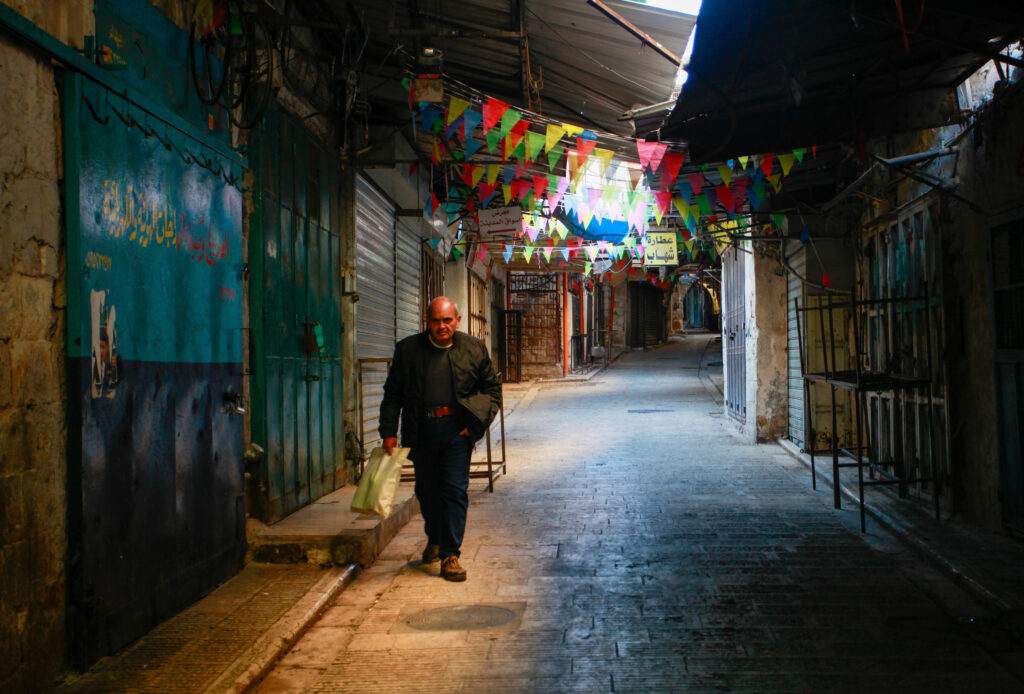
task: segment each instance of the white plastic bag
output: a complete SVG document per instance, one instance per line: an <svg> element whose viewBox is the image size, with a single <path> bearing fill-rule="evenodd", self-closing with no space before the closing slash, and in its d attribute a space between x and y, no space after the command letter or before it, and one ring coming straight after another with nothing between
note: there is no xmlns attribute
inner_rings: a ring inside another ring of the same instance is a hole
<svg viewBox="0 0 1024 694"><path fill-rule="evenodd" d="M382 447L376 447L372 451L359 483L350 508L354 512L378 515L385 518L390 514L400 481L403 464L410 452L410 448L395 448L393 454L389 456Z"/></svg>

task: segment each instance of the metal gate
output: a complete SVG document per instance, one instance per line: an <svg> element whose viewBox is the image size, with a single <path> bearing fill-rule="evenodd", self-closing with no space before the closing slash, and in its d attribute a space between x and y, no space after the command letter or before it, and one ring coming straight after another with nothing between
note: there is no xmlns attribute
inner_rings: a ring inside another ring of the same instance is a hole
<svg viewBox="0 0 1024 694"><path fill-rule="evenodd" d="M724 281L723 339L726 353L725 375L726 387L726 403L728 414L742 422L746 422L746 409L745 296L744 264L741 252L731 247L722 255Z"/></svg>
<svg viewBox="0 0 1024 694"><path fill-rule="evenodd" d="M800 447L805 447L806 437L806 423L804 393L800 351L801 337L798 330L807 319L806 314L798 317L797 306L804 307L806 303L804 296L804 285L802 277L806 275L806 249L801 245L788 260L788 264L799 276L791 272L787 274L787 312L788 338L787 342L788 358L787 374L788 392L788 437Z"/></svg>
<svg viewBox="0 0 1024 694"><path fill-rule="evenodd" d="M267 522L274 522L336 488L336 476L344 467L343 376L342 357L338 164L294 118L271 109L254 135L252 164L257 195L249 235L251 336L250 354L252 415L250 436L266 450L255 480L251 512Z"/></svg>
<svg viewBox="0 0 1024 694"><path fill-rule="evenodd" d="M504 317L503 324L503 349L501 353L499 363L503 382L520 382L522 378L522 312L517 310L508 310L503 312Z"/></svg>
<svg viewBox="0 0 1024 694"><path fill-rule="evenodd" d="M1021 308L1024 304L1024 220L1017 220L992 228L993 290L995 321L995 381L997 393L1000 478L1000 494L1004 524L1018 531L1024 532L1024 436L1020 424L1024 414L1024 324L1021 320Z"/></svg>
<svg viewBox="0 0 1024 694"><path fill-rule="evenodd" d="M231 576L242 566L246 549L243 476L244 422L241 407L243 364L242 208L241 161L228 144L202 129L170 125L156 109L150 110L82 76L68 72L62 90L67 246L68 463L67 467L68 575L67 600L70 659L81 667L119 649ZM55 590L51 610L64 603L63 591ZM38 508L37 514L61 514L61 508ZM17 595L18 585L4 585L4 595ZM61 489L66 480L56 478L49 483Z"/></svg>
<svg viewBox="0 0 1024 694"><path fill-rule="evenodd" d="M549 376L561 374L561 319L559 291L559 274L511 273L509 278L510 308L522 313L520 356L521 377Z"/></svg>
<svg viewBox="0 0 1024 694"><path fill-rule="evenodd" d="M420 287L421 283L421 248L422 242L413 224L403 218L399 218L396 227L396 335L398 339L421 331Z"/></svg>
<svg viewBox="0 0 1024 694"><path fill-rule="evenodd" d="M357 320L357 356L359 360L388 358L392 356L396 341L395 206L367 180L358 175L356 197L356 272L359 300L356 306ZM364 362L371 365L360 371L361 382L360 386L363 423L360 438L367 452L379 439L378 428L379 408L383 395L383 384L386 377L386 369L380 362Z"/></svg>

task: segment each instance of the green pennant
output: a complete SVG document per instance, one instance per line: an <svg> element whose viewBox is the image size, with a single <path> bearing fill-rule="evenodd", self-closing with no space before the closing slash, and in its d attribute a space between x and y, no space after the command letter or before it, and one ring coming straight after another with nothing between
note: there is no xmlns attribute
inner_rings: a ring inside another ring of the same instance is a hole
<svg viewBox="0 0 1024 694"><path fill-rule="evenodd" d="M710 216L711 212L711 207L709 202L705 193L700 193L702 194L696 196L696 201L702 216Z"/></svg>
<svg viewBox="0 0 1024 694"><path fill-rule="evenodd" d="M525 138L527 142L527 149L528 155L531 161L535 161L538 155L541 151L545 143L546 138L544 134L528 131Z"/></svg>
<svg viewBox="0 0 1024 694"><path fill-rule="evenodd" d="M564 144L560 143L554 147L549 149L547 153L548 157L549 168L554 172L555 167L559 160L565 152L566 149Z"/></svg>
<svg viewBox="0 0 1024 694"><path fill-rule="evenodd" d="M798 148L793 150L793 154L794 154L798 162L802 163L806 149L807 148Z"/></svg>
<svg viewBox="0 0 1024 694"><path fill-rule="evenodd" d="M783 213L774 213L771 215L775 225L776 229L781 232L783 223L785 216Z"/></svg>
<svg viewBox="0 0 1024 694"><path fill-rule="evenodd" d="M514 150L512 151L511 156L519 160L521 164L525 167L526 147L525 140L521 140Z"/></svg>
<svg viewBox="0 0 1024 694"><path fill-rule="evenodd" d="M489 152L493 155L496 148L503 138L497 128L492 128L486 135L486 140Z"/></svg>
<svg viewBox="0 0 1024 694"><path fill-rule="evenodd" d="M462 256L462 252L456 244L452 249L452 253L453 259L457 261Z"/></svg>
<svg viewBox="0 0 1024 694"><path fill-rule="evenodd" d="M500 138L504 138L518 122L521 118L521 113L513 108L510 108L506 110L501 119L501 124L499 129L500 133Z"/></svg>

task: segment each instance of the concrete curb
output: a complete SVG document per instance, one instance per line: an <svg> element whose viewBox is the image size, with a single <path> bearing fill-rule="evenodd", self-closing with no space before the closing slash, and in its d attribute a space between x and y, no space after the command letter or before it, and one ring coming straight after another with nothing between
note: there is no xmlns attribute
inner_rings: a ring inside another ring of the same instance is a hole
<svg viewBox="0 0 1024 694"><path fill-rule="evenodd" d="M943 555L939 549L923 540L898 518L866 500L864 506L865 513L935 565L971 595L989 608L998 613L1009 614L1015 611L1011 605L958 567L954 561ZM810 471L811 466L809 457L799 451L796 445L787 440L781 440L776 443L786 452L805 466ZM840 493L848 500L856 504L860 503L856 491L839 482ZM818 481L830 488L834 488L830 478L819 473Z"/></svg>
<svg viewBox="0 0 1024 694"><path fill-rule="evenodd" d="M226 669L224 673L203 691L213 694L244 692L266 675L276 663L302 636L321 615L335 596L350 584L358 573L358 565L352 564L345 567L337 567L313 586L310 591Z"/></svg>

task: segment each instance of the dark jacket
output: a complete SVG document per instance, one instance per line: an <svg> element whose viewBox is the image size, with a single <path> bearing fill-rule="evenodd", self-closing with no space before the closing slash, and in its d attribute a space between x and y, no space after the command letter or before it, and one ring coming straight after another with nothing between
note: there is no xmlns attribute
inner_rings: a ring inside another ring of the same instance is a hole
<svg viewBox="0 0 1024 694"><path fill-rule="evenodd" d="M402 446L415 446L424 413L423 391L424 359L430 347L428 332L424 331L401 340L396 346L391 366L384 387L384 396L380 409L379 432L382 438L397 436L400 411ZM453 335L450 357L454 390L458 404L462 407L464 424L473 441L480 440L498 412L501 402L502 386L495 372L486 347L481 340L457 331Z"/></svg>

